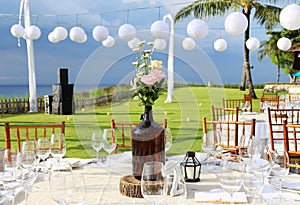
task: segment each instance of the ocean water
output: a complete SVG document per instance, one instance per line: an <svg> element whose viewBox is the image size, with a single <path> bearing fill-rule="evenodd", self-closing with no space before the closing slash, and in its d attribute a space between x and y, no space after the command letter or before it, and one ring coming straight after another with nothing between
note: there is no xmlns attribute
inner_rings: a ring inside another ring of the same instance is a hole
<svg viewBox="0 0 300 205"><path fill-rule="evenodd" d="M0 97L12 98L14 97L23 98L27 96L29 96L29 86L27 85L0 85ZM52 84L48 84L50 85L37 85L37 95L38 97L42 97L45 95L52 95ZM78 89L78 86L77 89L80 92L84 91L88 91L88 89L92 87L89 86L83 86ZM112 85L106 84L105 85L101 85L97 87L100 88L111 86Z"/></svg>

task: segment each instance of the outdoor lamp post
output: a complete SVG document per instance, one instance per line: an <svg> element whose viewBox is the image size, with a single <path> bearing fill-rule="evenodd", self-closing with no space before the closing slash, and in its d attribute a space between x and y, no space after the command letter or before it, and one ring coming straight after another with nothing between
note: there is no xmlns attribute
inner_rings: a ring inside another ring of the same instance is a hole
<svg viewBox="0 0 300 205"><path fill-rule="evenodd" d="M201 165L201 164L195 156L195 152L188 151L184 159L180 164L182 174L186 182L198 182L200 181Z"/></svg>

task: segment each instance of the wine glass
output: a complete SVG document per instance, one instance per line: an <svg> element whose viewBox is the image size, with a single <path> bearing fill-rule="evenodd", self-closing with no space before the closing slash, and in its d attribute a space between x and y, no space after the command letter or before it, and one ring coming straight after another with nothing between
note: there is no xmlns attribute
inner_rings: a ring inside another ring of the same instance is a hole
<svg viewBox="0 0 300 205"><path fill-rule="evenodd" d="M260 102L260 109L261 109L263 113L265 113L266 105L266 103L264 102Z"/></svg>
<svg viewBox="0 0 300 205"><path fill-rule="evenodd" d="M36 151L36 141L26 141L22 142L21 162L22 180L22 185L24 186L25 190L25 201L27 205L28 203L28 196L31 191L31 188L33 184L36 180L38 176L38 171L37 166L39 159L37 156Z"/></svg>
<svg viewBox="0 0 300 205"><path fill-rule="evenodd" d="M244 109L247 111L245 112L250 112L251 105L249 101L245 101L244 104Z"/></svg>
<svg viewBox="0 0 300 205"><path fill-rule="evenodd" d="M141 191L142 195L146 201L153 205L158 205L163 199L163 197L166 192L165 182L166 174L166 169L163 163L162 162L154 161L150 161L152 162L148 162L144 163L142 174L141 183Z"/></svg>
<svg viewBox="0 0 300 205"><path fill-rule="evenodd" d="M93 149L97 152L96 159L96 164L99 165L99 152L103 147L104 145L103 140L103 136L101 132L93 132L92 135L92 145Z"/></svg>
<svg viewBox="0 0 300 205"><path fill-rule="evenodd" d="M290 168L289 165L289 157L287 152L285 151L278 151L274 150L272 154L273 165L272 170L273 175L278 177L279 183L279 188L280 190L279 199L281 201L285 199L282 196L282 179L283 177L288 175L289 173Z"/></svg>
<svg viewBox="0 0 300 205"><path fill-rule="evenodd" d="M213 132L211 131L208 132L203 134L202 139L202 150L207 154L208 158L210 154L213 148L213 143L212 138ZM208 165L208 159L207 160L207 167Z"/></svg>
<svg viewBox="0 0 300 205"><path fill-rule="evenodd" d="M50 156L51 150L51 144L49 139L44 137L40 138L39 138L37 142L37 155L40 159L41 161L42 159L43 166L43 170L41 171L46 172L47 166L46 168L45 160Z"/></svg>
<svg viewBox="0 0 300 205"><path fill-rule="evenodd" d="M217 156L221 153L223 149L223 145L222 140L224 137L222 132L220 131L218 131L214 137L213 135L213 150L212 148L211 153L213 156L215 165L219 164L218 163L217 160Z"/></svg>
<svg viewBox="0 0 300 205"><path fill-rule="evenodd" d="M60 162L62 158L63 158L66 153L66 143L65 138L63 133L53 133L51 136L50 142L51 144L51 154L56 160Z"/></svg>
<svg viewBox="0 0 300 205"><path fill-rule="evenodd" d="M108 154L107 159L108 159L110 154L116 149L117 145L115 135L115 130L110 128L108 129L104 129L103 132L103 148Z"/></svg>
<svg viewBox="0 0 300 205"><path fill-rule="evenodd" d="M166 140L165 147L165 152L168 152L172 146L172 133L170 128L166 128L165 131L165 142Z"/></svg>
<svg viewBox="0 0 300 205"><path fill-rule="evenodd" d="M234 204L233 199L233 197L234 193L240 190L242 186L243 182L243 178L244 164L241 157L239 155L235 155L230 153L228 153L222 156L223 162L223 167L221 172L220 181L221 186L224 190L230 194L231 198L230 204Z"/></svg>
<svg viewBox="0 0 300 205"><path fill-rule="evenodd" d="M72 169L70 165L67 161L58 161L51 164L51 170L49 180L49 190L52 200L61 205L63 205L67 204L65 200L69 197L72 190L73 184L72 177Z"/></svg>
<svg viewBox="0 0 300 205"><path fill-rule="evenodd" d="M14 205L14 200L15 196L22 190L20 188L22 184L22 176L21 163L21 159L20 152L16 149L6 149L4 153L4 158L3 160L4 168L2 176L3 186L6 191L5 196L5 197L12 201L12 205Z"/></svg>

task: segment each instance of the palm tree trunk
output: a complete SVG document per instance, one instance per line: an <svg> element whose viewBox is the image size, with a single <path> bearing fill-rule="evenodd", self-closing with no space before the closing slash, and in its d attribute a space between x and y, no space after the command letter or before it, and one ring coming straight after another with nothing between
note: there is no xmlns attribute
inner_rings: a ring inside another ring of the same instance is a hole
<svg viewBox="0 0 300 205"><path fill-rule="evenodd" d="M243 70L245 70L245 73L248 86L249 92L253 99L257 99L257 97L254 88L252 80L250 67L249 58L249 50L246 46L246 42L249 38L250 28L250 12L249 8L248 10L243 9L243 12L246 17L248 20L248 26L245 32L244 39L244 59Z"/></svg>
<svg viewBox="0 0 300 205"><path fill-rule="evenodd" d="M243 66L242 74L241 81L239 88L242 92L243 91L245 90L246 79L246 76L245 67Z"/></svg>

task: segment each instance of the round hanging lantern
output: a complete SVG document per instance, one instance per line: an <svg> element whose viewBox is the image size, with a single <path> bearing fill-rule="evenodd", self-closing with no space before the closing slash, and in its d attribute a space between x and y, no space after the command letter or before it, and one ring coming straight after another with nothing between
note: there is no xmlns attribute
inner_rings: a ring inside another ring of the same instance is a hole
<svg viewBox="0 0 300 205"><path fill-rule="evenodd" d="M40 38L41 34L41 30L39 29L40 28L34 25L31 25L33 26L28 26L30 27L26 28L26 34L27 38L33 40L38 40L36 39Z"/></svg>
<svg viewBox="0 0 300 205"><path fill-rule="evenodd" d="M165 21L159 20L152 23L150 30L152 36L157 39L166 39L168 36L169 32L170 28L169 30L169 26Z"/></svg>
<svg viewBox="0 0 300 205"><path fill-rule="evenodd" d="M225 27L226 32L227 32L232 35L239 35L243 33L247 29L248 25L248 21L245 15L239 12L233 12L226 17L224 25Z"/></svg>
<svg viewBox="0 0 300 205"><path fill-rule="evenodd" d="M109 30L104 26L103 26L97 25L99 26L95 26L92 32L92 35L94 39L95 40L100 42L106 40L109 35Z"/></svg>
<svg viewBox="0 0 300 205"><path fill-rule="evenodd" d="M222 39L217 39L214 43L214 49L217 51L221 52L227 49L227 44L226 40Z"/></svg>
<svg viewBox="0 0 300 205"><path fill-rule="evenodd" d="M246 42L246 47L250 50L256 50L260 47L260 43L258 39L254 37L249 38Z"/></svg>
<svg viewBox="0 0 300 205"><path fill-rule="evenodd" d="M187 26L187 34L191 37L197 40L202 39L206 37L208 33L208 27L206 22L200 19L195 19L191 21L190 21L188 25Z"/></svg>
<svg viewBox="0 0 300 205"><path fill-rule="evenodd" d="M80 39L76 42L81 43L85 43L87 40L87 36L84 32L84 34L81 39Z"/></svg>
<svg viewBox="0 0 300 205"><path fill-rule="evenodd" d="M281 50L285 51L289 49L291 47L291 43L290 39L286 38L287 37L284 37L280 38L277 42L277 47Z"/></svg>
<svg viewBox="0 0 300 205"><path fill-rule="evenodd" d="M85 33L83 29L80 27L74 27L70 29L69 35L70 39L75 42L79 42L83 40L84 38Z"/></svg>
<svg viewBox="0 0 300 205"><path fill-rule="evenodd" d="M165 49L167 44L166 41L167 40L161 39L155 39L154 42L154 48L158 50L164 50Z"/></svg>
<svg viewBox="0 0 300 205"><path fill-rule="evenodd" d="M134 38L136 34L136 30L134 26L130 24L125 24L121 26L120 27L118 31L118 34L121 40L122 39L124 41L129 41L133 39Z"/></svg>
<svg viewBox="0 0 300 205"><path fill-rule="evenodd" d="M280 13L280 23L285 29L292 30L296 30L300 28L300 6L296 4L291 4L285 7L284 7Z"/></svg>
<svg viewBox="0 0 300 205"><path fill-rule="evenodd" d="M65 40L68 36L68 32L66 28L59 26L60 27L56 27L53 31L53 33L54 37L60 41Z"/></svg>
<svg viewBox="0 0 300 205"><path fill-rule="evenodd" d="M52 43L56 43L60 41L55 37L55 36L53 32L52 32L48 34L48 40Z"/></svg>
<svg viewBox="0 0 300 205"><path fill-rule="evenodd" d="M18 24L14 24L11 28L10 31L13 36L18 38L23 37L23 36L25 32L24 27L22 25Z"/></svg>
<svg viewBox="0 0 300 205"><path fill-rule="evenodd" d="M186 50L193 50L196 44L194 40L191 38L188 37L186 38L182 41L182 47Z"/></svg>
<svg viewBox="0 0 300 205"><path fill-rule="evenodd" d="M141 39L139 39L136 37L135 36L132 40L128 41L128 45L130 49L133 49L138 48L140 40Z"/></svg>
<svg viewBox="0 0 300 205"><path fill-rule="evenodd" d="M109 36L108 36L106 40L102 41L103 46L107 47L111 47L114 46L115 42L115 39L113 37Z"/></svg>

